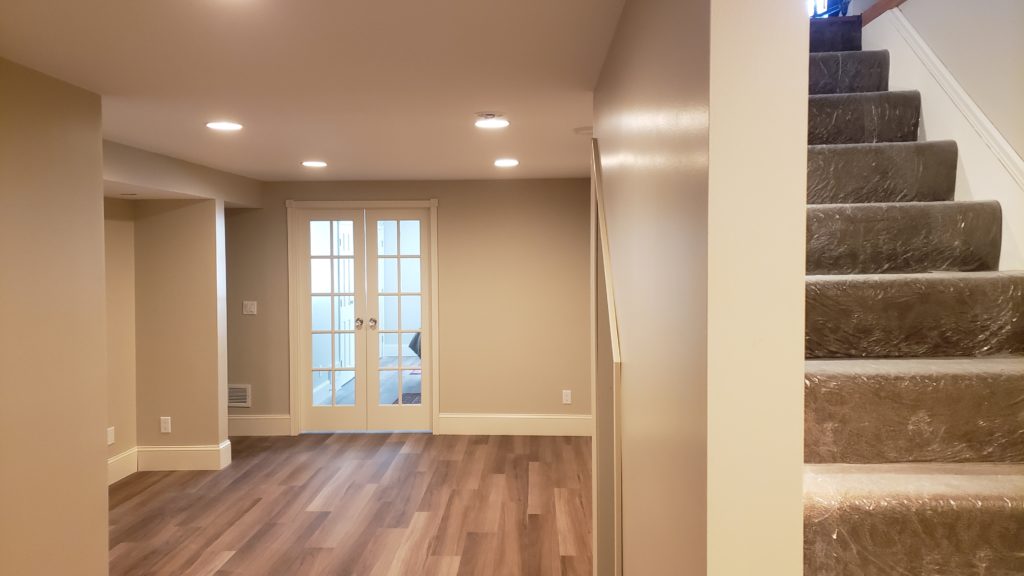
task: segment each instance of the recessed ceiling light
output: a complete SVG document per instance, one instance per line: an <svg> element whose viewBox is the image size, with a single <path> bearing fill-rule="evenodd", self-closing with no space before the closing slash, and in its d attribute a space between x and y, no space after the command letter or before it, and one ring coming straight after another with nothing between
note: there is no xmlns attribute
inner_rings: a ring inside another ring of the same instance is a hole
<svg viewBox="0 0 1024 576"><path fill-rule="evenodd" d="M508 168L515 167L519 165L519 161L517 159L509 158L503 158L495 160L494 165L501 168Z"/></svg>
<svg viewBox="0 0 1024 576"><path fill-rule="evenodd" d="M313 168L323 168L327 166L327 163L323 161L317 161L312 160L308 161L303 161L302 164L304 167Z"/></svg>
<svg viewBox="0 0 1024 576"><path fill-rule="evenodd" d="M496 113L477 113L478 118L475 122L475 127L486 129L498 129L507 127L510 123L508 120Z"/></svg>
<svg viewBox="0 0 1024 576"><path fill-rule="evenodd" d="M240 131L243 127L241 124L229 121L215 121L206 123L206 127L213 130L220 131Z"/></svg>

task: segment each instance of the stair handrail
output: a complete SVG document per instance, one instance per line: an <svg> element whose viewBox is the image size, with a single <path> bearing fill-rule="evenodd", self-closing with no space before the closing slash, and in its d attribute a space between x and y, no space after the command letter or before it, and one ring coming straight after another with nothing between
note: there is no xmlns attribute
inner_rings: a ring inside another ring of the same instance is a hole
<svg viewBox="0 0 1024 576"><path fill-rule="evenodd" d="M618 322L615 309L614 287L611 278L611 255L609 251L608 234L608 223L605 217L604 198L604 184L601 174L601 157L596 138L591 138L591 165L590 179L597 208L597 218L598 240L601 244L601 254L604 267L604 278L599 278L598 281L604 282L604 288L608 297L608 326L611 332L611 356L614 364L622 364L622 359L618 345Z"/></svg>
<svg viewBox="0 0 1024 576"><path fill-rule="evenodd" d="M595 199L598 234L604 274L598 281L602 281L606 290L608 305L607 313L611 336L611 347L613 362L617 365L621 365L621 360L617 320L617 314L611 270L611 262L603 188L602 174L598 140L594 137L591 141L592 145L591 177L592 189Z"/></svg>
<svg viewBox="0 0 1024 576"><path fill-rule="evenodd" d="M896 8L907 0L878 0L862 11L861 15L862 23L862 28L889 10ZM825 8L820 11L817 2L813 3L811 15L812 18L829 18L847 15L851 0L830 0Z"/></svg>
<svg viewBox="0 0 1024 576"><path fill-rule="evenodd" d="M863 11L861 15L862 19L862 26L865 26L886 12L890 10L898 7L907 0L879 0Z"/></svg>
<svg viewBox="0 0 1024 576"><path fill-rule="evenodd" d="M597 552L599 543L598 467L602 451L598 449L598 350L598 315L607 315L612 365L612 423L613 511L612 526L614 545L612 567L602 566L598 553L593 556L595 573L623 576L622 534L621 449L621 423L619 409L622 367L616 305L614 294L609 238L598 139L591 138L591 182L593 201L592 222L596 223L596 235L592 232L591 260L592 264L591 309L592 335L592 412L594 419L592 453L593 477L593 549ZM603 287L607 306L603 310L599 308L599 287ZM599 261L602 273L597 273Z"/></svg>

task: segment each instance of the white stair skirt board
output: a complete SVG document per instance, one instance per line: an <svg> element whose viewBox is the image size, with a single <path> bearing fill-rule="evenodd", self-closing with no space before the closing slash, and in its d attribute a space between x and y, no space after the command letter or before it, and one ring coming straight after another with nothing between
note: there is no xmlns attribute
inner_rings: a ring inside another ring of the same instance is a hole
<svg viewBox="0 0 1024 576"><path fill-rule="evenodd" d="M138 449L133 447L108 459L108 486L138 471Z"/></svg>
<svg viewBox="0 0 1024 576"><path fill-rule="evenodd" d="M956 140L960 151L955 200L999 200L1003 213L1003 242L1000 270L1024 269L1024 229L1019 228L1024 220L1024 161L971 98L898 8L887 12L863 29L864 50L887 49L890 53L890 90L916 89L921 92L922 114L921 140Z"/></svg>
<svg viewBox="0 0 1024 576"><path fill-rule="evenodd" d="M291 416L287 414L281 415L228 415L228 422L229 436L286 436L291 435Z"/></svg>
<svg viewBox="0 0 1024 576"><path fill-rule="evenodd" d="M438 419L438 426L434 433L444 435L508 435L539 436L593 436L593 420L591 415L559 414L508 414L486 413L440 413Z"/></svg>
<svg viewBox="0 0 1024 576"><path fill-rule="evenodd" d="M138 471L201 470L218 470L222 469L231 463L231 442L226 440L218 445L166 446L141 446L137 447L138 455Z"/></svg>

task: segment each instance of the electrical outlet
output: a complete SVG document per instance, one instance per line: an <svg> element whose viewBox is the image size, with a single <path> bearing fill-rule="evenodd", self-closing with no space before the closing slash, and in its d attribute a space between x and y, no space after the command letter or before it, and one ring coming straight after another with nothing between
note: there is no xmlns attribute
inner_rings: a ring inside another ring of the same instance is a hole
<svg viewBox="0 0 1024 576"><path fill-rule="evenodd" d="M243 301L243 315L257 315L258 304L257 301Z"/></svg>
<svg viewBox="0 0 1024 576"><path fill-rule="evenodd" d="M115 444L115 427L112 426L107 428L107 446Z"/></svg>
<svg viewBox="0 0 1024 576"><path fill-rule="evenodd" d="M572 403L572 391L567 389L562 390L562 403L567 405Z"/></svg>
<svg viewBox="0 0 1024 576"><path fill-rule="evenodd" d="M172 428L171 421L171 417L160 417L160 433L171 433Z"/></svg>

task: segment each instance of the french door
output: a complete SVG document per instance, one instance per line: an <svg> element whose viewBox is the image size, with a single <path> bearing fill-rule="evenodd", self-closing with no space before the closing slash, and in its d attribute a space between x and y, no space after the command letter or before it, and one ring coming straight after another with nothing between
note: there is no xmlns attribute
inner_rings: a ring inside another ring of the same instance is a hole
<svg viewBox="0 0 1024 576"><path fill-rule="evenodd" d="M430 252L430 210L425 208L289 208L292 309L292 376L293 398L299 405L299 431L429 430L431 426L430 399Z"/></svg>

